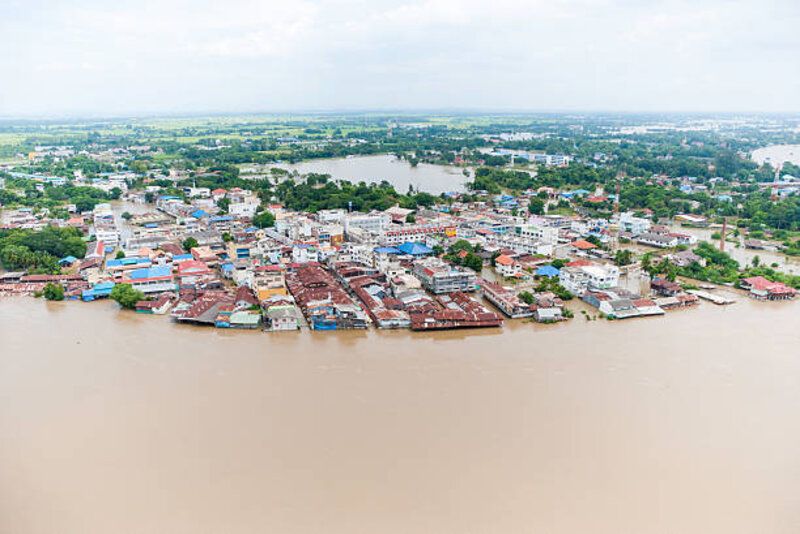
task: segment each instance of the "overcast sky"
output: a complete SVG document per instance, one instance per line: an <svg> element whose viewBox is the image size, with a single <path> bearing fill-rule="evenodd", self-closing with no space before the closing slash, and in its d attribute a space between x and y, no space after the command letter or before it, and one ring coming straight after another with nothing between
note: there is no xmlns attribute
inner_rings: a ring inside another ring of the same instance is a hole
<svg viewBox="0 0 800 534"><path fill-rule="evenodd" d="M418 0L0 0L0 116L24 116L363 109L603 110L648 111L800 111L800 0Z"/></svg>

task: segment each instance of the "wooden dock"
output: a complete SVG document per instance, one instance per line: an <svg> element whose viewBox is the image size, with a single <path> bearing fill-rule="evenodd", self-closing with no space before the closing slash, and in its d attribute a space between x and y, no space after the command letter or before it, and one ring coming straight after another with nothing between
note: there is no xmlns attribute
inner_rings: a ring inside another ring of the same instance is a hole
<svg viewBox="0 0 800 534"><path fill-rule="evenodd" d="M711 302L717 305L726 305L733 304L735 300L715 294L710 293L706 291L698 290L688 290L687 292L691 294L695 295L700 298Z"/></svg>

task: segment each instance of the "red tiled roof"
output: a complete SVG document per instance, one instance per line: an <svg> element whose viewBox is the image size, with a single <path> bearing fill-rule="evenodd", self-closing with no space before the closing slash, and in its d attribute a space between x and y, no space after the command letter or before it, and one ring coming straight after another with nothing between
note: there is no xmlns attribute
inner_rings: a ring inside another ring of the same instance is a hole
<svg viewBox="0 0 800 534"><path fill-rule="evenodd" d="M597 246L585 240L581 239L571 243L571 246L580 250L590 250L598 247Z"/></svg>
<svg viewBox="0 0 800 534"><path fill-rule="evenodd" d="M499 256L495 259L495 263L498 264L508 266L513 265L514 261L510 256L504 254Z"/></svg>
<svg viewBox="0 0 800 534"><path fill-rule="evenodd" d="M591 261L587 260L580 259L578 260L572 261L566 264L567 267L582 267L589 266L593 264Z"/></svg>

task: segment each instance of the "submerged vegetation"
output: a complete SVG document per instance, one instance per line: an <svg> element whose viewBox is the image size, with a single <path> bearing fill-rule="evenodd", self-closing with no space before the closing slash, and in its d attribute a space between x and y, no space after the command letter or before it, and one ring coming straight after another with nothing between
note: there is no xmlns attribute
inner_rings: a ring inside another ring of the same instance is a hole
<svg viewBox="0 0 800 534"><path fill-rule="evenodd" d="M0 261L6 270L27 270L33 273L56 273L60 271L58 260L66 256L73 256L77 258L83 258L87 248L79 230L72 228L58 228L50 226L38 231L23 229L0 230Z"/></svg>

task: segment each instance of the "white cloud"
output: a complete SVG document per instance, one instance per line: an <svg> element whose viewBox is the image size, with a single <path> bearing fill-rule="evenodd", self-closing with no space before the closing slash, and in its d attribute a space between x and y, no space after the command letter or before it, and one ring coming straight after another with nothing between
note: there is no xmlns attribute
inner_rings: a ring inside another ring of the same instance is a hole
<svg viewBox="0 0 800 534"><path fill-rule="evenodd" d="M657 2L642 0L304 0L292 1L226 0L122 0L24 1L10 0L0 4L0 50L0 68L16 75L0 84L0 114L102 112L240 110L307 108L443 107L549 109L797 110L800 85L800 4L794 0L664 0Z"/></svg>

